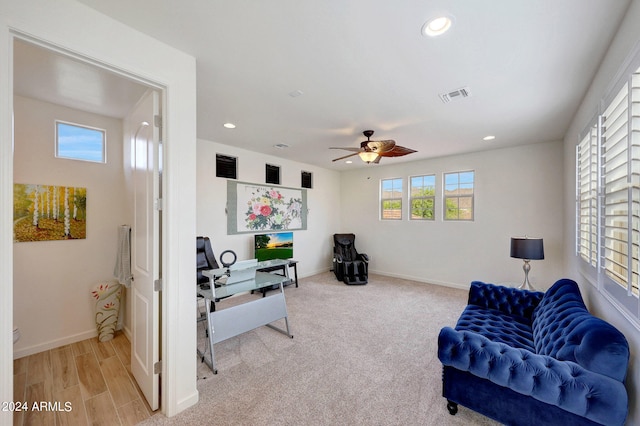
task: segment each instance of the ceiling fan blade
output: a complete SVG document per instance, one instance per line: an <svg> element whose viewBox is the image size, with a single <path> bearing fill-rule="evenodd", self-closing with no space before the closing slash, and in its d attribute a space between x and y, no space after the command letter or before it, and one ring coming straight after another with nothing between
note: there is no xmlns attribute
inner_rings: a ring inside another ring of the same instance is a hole
<svg viewBox="0 0 640 426"><path fill-rule="evenodd" d="M348 158L354 156L355 156L359 154L359 151L348 155L337 158L332 160L333 162Z"/></svg>
<svg viewBox="0 0 640 426"><path fill-rule="evenodd" d="M378 155L374 161L371 162L378 165L382 157L381 155Z"/></svg>
<svg viewBox="0 0 640 426"><path fill-rule="evenodd" d="M338 149L345 150L358 153L362 151L362 148L348 147L331 147L328 149Z"/></svg>
<svg viewBox="0 0 640 426"><path fill-rule="evenodd" d="M381 152L380 151L379 156L391 157L395 157L402 156L416 152L415 150L400 146L396 145L391 149L392 150Z"/></svg>
<svg viewBox="0 0 640 426"><path fill-rule="evenodd" d="M382 140L380 141L368 141L367 144L368 148L372 151L378 153L386 152L392 150L396 146L395 141L391 140Z"/></svg>

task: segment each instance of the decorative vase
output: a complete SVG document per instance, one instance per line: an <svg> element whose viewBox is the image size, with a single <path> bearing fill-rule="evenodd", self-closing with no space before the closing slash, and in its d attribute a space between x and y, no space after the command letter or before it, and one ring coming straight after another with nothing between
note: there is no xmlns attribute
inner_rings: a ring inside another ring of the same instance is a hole
<svg viewBox="0 0 640 426"><path fill-rule="evenodd" d="M96 300L95 311L95 319L98 335L99 342L105 342L111 340L114 336L118 320L120 304L120 300L122 292L122 285L118 283L105 283L97 285L91 293Z"/></svg>

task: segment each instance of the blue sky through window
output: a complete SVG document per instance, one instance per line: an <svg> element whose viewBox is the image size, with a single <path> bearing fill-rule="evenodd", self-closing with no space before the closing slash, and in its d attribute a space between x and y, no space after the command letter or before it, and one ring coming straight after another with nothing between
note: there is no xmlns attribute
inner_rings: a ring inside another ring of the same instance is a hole
<svg viewBox="0 0 640 426"><path fill-rule="evenodd" d="M465 189L472 190L474 182L474 171L464 172L449 173L445 174L445 190L449 193L457 191L461 189Z"/></svg>
<svg viewBox="0 0 640 426"><path fill-rule="evenodd" d="M105 131L61 122L56 122L57 139L56 154L57 157L97 162L105 162Z"/></svg>
<svg viewBox="0 0 640 426"><path fill-rule="evenodd" d="M417 192L419 193L423 191L429 190L435 192L435 187L436 183L435 179L435 175L426 175L422 176L417 176L411 177L411 183L412 195Z"/></svg>

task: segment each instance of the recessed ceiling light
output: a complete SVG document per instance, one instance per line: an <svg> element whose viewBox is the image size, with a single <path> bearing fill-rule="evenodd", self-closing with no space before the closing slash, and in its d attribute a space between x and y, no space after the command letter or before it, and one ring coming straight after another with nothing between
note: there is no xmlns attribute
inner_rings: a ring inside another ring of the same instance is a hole
<svg viewBox="0 0 640 426"><path fill-rule="evenodd" d="M228 122L229 123L224 123L223 126L228 129L232 129L236 128L236 125L232 123Z"/></svg>
<svg viewBox="0 0 640 426"><path fill-rule="evenodd" d="M285 149L289 147L288 145L281 143L280 143L273 145L275 148L280 149Z"/></svg>
<svg viewBox="0 0 640 426"><path fill-rule="evenodd" d="M423 25L422 30L422 34L433 37L441 35L448 31L451 27L453 23L453 17L449 15L435 17L429 20Z"/></svg>
<svg viewBox="0 0 640 426"><path fill-rule="evenodd" d="M345 163L347 164L351 164L354 162L351 160L346 160Z"/></svg>
<svg viewBox="0 0 640 426"><path fill-rule="evenodd" d="M487 141L494 140L496 137L492 135L489 135L482 138L484 139L482 140Z"/></svg>

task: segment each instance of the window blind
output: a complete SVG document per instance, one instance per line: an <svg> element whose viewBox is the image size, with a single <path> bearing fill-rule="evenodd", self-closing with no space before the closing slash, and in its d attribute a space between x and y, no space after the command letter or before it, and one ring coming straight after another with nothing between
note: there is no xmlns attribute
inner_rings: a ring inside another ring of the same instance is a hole
<svg viewBox="0 0 640 426"><path fill-rule="evenodd" d="M635 297L639 297L640 277L640 172L640 68L631 76L631 115L630 113L631 125L630 148L631 152L630 159L631 163L630 172L630 179L631 215L630 213L631 227L631 292Z"/></svg>
<svg viewBox="0 0 640 426"><path fill-rule="evenodd" d="M598 232L597 209L598 149L598 129L596 124L590 128L577 147L577 192L578 206L577 253L591 266L596 267L598 254L597 250L598 244L597 238Z"/></svg>
<svg viewBox="0 0 640 426"><path fill-rule="evenodd" d="M220 154L216 154L216 177L228 178L233 179L237 179L237 158Z"/></svg>
<svg viewBox="0 0 640 426"><path fill-rule="evenodd" d="M629 259L629 187L628 183L629 155L628 108L628 85L625 84L602 114L603 137L602 146L603 165L604 213L603 218L604 238L603 265L606 273L613 281L626 288L628 281Z"/></svg>

